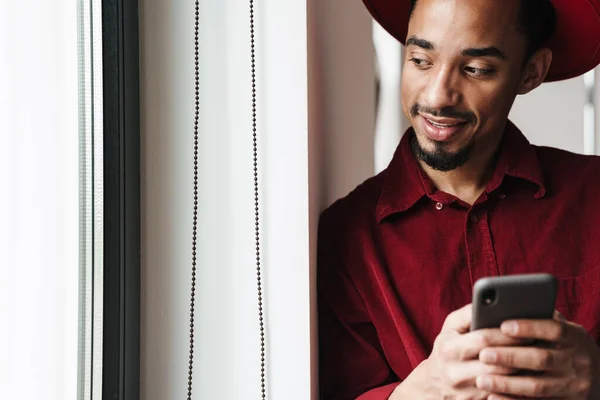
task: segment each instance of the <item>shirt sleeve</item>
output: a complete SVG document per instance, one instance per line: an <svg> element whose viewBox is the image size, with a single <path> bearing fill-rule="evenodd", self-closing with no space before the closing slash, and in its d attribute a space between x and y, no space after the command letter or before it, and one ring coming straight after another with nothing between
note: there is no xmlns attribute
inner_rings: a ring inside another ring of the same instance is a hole
<svg viewBox="0 0 600 400"><path fill-rule="evenodd" d="M366 393L358 397L357 400L373 400L388 399L399 384L400 383L393 383L373 389Z"/></svg>
<svg viewBox="0 0 600 400"><path fill-rule="evenodd" d="M349 254L344 250L353 244L348 242L332 227L340 225L330 222L324 213L320 220L317 256L317 286L319 338L319 383L321 400L387 400L398 384L397 379L386 361L376 330L370 318L364 301L346 270Z"/></svg>

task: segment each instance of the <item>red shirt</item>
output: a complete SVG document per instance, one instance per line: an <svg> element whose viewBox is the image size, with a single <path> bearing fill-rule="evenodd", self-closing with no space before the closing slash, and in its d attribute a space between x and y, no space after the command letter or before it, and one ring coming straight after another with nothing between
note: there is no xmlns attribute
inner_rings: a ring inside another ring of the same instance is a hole
<svg viewBox="0 0 600 400"><path fill-rule="evenodd" d="M321 400L346 400L358 397L362 400L387 399L399 382L427 357L447 315L470 302L474 282L482 277L522 273L549 272L560 280L556 307L566 318L584 326L598 343L600 338L600 170L600 157L578 155L555 149L531 145L515 126L509 122L502 143L496 168L484 192L473 206L435 188L412 154L409 138L411 131L405 134L388 168L324 211L320 219L318 253L318 285Z"/></svg>

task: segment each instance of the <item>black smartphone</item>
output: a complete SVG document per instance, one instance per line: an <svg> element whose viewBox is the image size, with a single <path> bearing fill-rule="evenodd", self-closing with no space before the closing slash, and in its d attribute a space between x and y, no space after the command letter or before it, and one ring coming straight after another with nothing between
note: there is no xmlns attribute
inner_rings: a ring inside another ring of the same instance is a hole
<svg viewBox="0 0 600 400"><path fill-rule="evenodd" d="M471 331L487 328L498 328L505 320L526 319L552 319L554 314L557 290L557 279L551 274L540 273L538 274L524 274L483 278L477 281L473 287L472 316Z"/></svg>

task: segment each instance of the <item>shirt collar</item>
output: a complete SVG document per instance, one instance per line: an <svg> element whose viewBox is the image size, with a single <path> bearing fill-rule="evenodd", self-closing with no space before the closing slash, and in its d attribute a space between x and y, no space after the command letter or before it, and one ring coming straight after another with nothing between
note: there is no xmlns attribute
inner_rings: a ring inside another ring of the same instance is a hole
<svg viewBox="0 0 600 400"><path fill-rule="evenodd" d="M410 127L403 136L390 164L383 174L383 183L376 210L378 222L393 214L406 211L416 204L423 196L433 197L443 203L450 203L454 200L453 196L438 192L430 178L425 174L412 152L410 138L414 132ZM535 149L520 131L512 122L508 121L500 147L499 157L493 174L485 190L487 194L496 191L501 185L505 176L509 176L529 181L536 185L538 189L534 197L541 198L546 194L543 172Z"/></svg>

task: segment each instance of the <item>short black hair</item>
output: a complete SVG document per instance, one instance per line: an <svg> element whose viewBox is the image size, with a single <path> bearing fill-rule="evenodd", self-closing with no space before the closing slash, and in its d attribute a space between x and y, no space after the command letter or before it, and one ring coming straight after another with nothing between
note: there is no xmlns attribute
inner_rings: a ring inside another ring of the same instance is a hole
<svg viewBox="0 0 600 400"><path fill-rule="evenodd" d="M540 49L551 39L555 32L557 23L555 9L549 0L520 0L520 6L519 27L525 35L527 41L525 63L529 60L534 53ZM418 0L411 0L411 5L409 19L412 14Z"/></svg>

